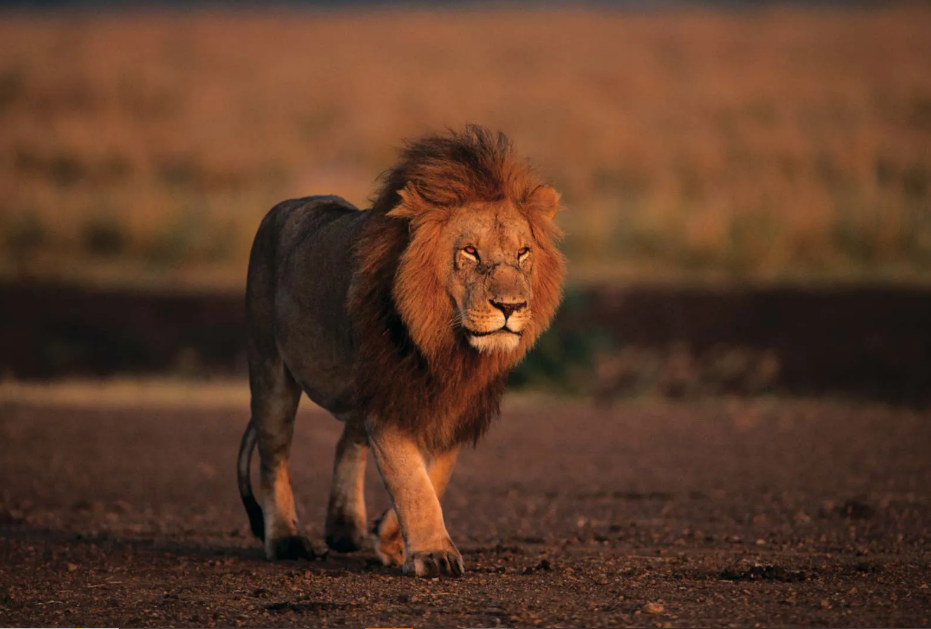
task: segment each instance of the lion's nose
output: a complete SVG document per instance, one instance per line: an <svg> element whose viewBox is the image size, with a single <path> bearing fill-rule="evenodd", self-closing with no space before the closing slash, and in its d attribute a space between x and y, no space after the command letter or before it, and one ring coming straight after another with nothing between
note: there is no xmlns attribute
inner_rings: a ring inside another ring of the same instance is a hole
<svg viewBox="0 0 931 629"><path fill-rule="evenodd" d="M502 311L506 320L512 314L523 309L527 305L527 301L521 302L510 302L508 303L490 300L492 306Z"/></svg>

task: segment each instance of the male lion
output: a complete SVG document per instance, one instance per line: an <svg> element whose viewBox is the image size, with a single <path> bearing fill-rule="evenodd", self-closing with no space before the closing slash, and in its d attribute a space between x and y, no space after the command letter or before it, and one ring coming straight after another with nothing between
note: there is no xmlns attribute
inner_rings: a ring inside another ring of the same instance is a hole
<svg viewBox="0 0 931 629"><path fill-rule="evenodd" d="M462 557L446 532L440 502L462 443L477 441L498 413L507 375L548 326L559 304L564 273L564 260L553 243L561 234L552 219L559 208L559 195L517 157L505 135L470 125L463 131L428 137L408 145L397 164L386 173L371 209L363 212L337 196L316 196L282 202L269 211L259 227L252 249L247 282L248 355L252 417L242 441L238 464L239 488L254 534L263 540L268 559L297 558L311 553L298 531L288 465L295 415L302 392L346 424L338 443L325 529L328 547L341 552L357 551L365 540L364 467L369 445L393 505L373 526L375 549L385 565L403 565L403 573L425 576L462 574ZM261 508L252 493L249 477L250 455L257 442L260 455Z"/></svg>

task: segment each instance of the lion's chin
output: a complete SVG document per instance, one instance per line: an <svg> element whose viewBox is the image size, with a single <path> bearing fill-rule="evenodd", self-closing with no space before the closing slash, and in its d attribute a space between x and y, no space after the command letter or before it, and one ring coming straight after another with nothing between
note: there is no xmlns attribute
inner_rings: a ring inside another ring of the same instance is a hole
<svg viewBox="0 0 931 629"><path fill-rule="evenodd" d="M468 339L471 346L479 351L483 353L508 352L515 350L518 346L521 338L519 334L506 330L502 330L491 334L479 335L468 334Z"/></svg>

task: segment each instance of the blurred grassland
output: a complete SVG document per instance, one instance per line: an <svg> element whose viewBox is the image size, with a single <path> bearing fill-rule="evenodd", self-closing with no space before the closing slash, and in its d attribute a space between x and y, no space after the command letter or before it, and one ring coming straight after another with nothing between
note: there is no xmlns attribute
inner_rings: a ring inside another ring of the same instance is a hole
<svg viewBox="0 0 931 629"><path fill-rule="evenodd" d="M48 15L0 13L0 277L227 288L241 286L252 236L264 212L282 198L332 192L363 206L403 138L472 121L505 130L562 193L567 209L561 216L574 282L716 279L929 282L931 272L931 4L912 4L846 10L787 8L727 12L709 8L654 12L612 12L590 9L426 11L211 11Z"/></svg>

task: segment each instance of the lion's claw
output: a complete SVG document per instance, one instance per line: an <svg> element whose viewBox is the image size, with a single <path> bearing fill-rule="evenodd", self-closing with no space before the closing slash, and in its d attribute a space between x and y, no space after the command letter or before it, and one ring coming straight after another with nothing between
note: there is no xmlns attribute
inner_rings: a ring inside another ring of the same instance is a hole
<svg viewBox="0 0 931 629"><path fill-rule="evenodd" d="M403 570L404 574L412 574L418 577L432 577L445 576L460 577L464 571L464 567L461 555L456 549L451 550L444 550L413 552L404 565Z"/></svg>

